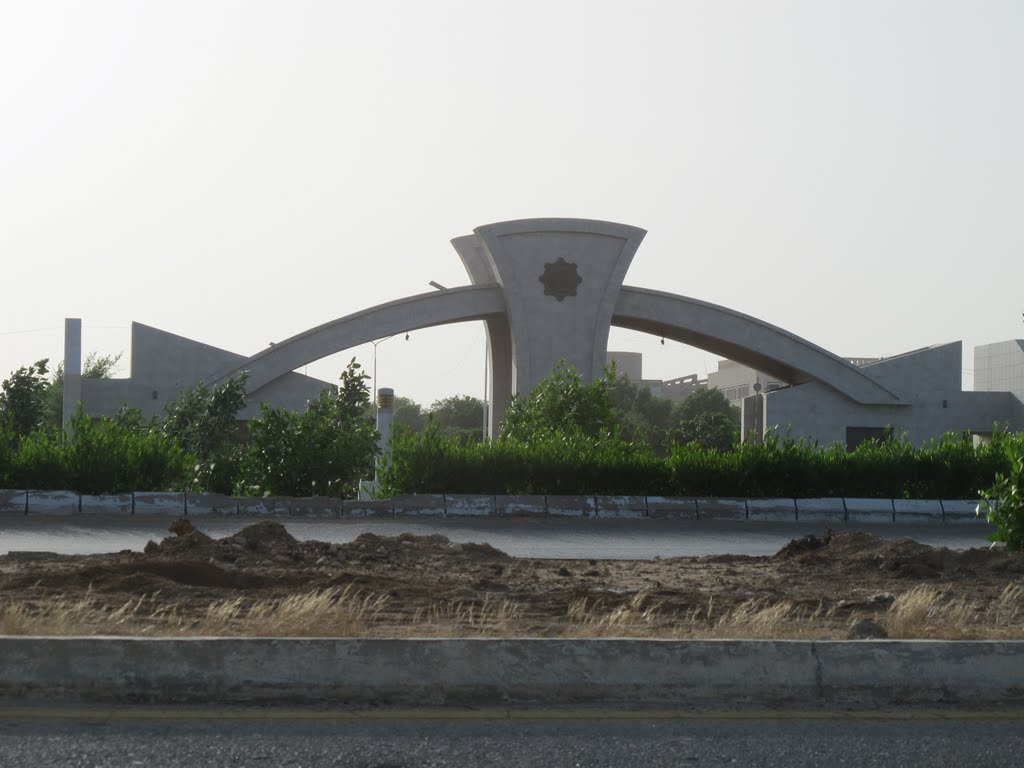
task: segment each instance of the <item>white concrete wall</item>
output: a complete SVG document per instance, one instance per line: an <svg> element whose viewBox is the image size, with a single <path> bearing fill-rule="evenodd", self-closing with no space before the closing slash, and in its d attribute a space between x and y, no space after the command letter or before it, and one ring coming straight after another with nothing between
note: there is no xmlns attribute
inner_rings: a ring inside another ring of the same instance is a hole
<svg viewBox="0 0 1024 768"><path fill-rule="evenodd" d="M789 522L823 520L862 522L893 522L909 522L989 524L975 513L978 500L916 500L809 498L748 499L742 498L675 498L652 496L601 496L450 494L412 494L376 501L342 500L325 497L300 498L282 497L234 497L208 493L150 492L99 496L81 495L71 491L27 491L16 489L0 489L0 512L9 517L21 515L76 516L86 514L119 516L128 515L176 517L210 516L328 518L348 516L547 517L569 517L664 518L769 521Z"/></svg>
<svg viewBox="0 0 1024 768"><path fill-rule="evenodd" d="M147 419L162 414L167 404L180 396L181 392L202 380L211 382L225 371L245 361L245 356L237 354L138 323L132 323L131 377L126 379L81 379L81 400L86 413L94 416L115 414L123 406L139 409ZM334 384L295 373L288 373L250 394L248 406L239 413L239 419L248 420L258 414L262 401L291 410L303 411L308 400L316 398L321 390Z"/></svg>
<svg viewBox="0 0 1024 768"><path fill-rule="evenodd" d="M909 440L916 445L949 432L990 432L994 422L1008 423L1015 429L1024 428L1016 399L1007 392L963 392L961 386L961 342L956 342L884 360L864 367L879 383L898 394L903 405L894 406L857 404L820 383L809 383L769 393L764 397L765 427L784 435L790 430L794 437L805 437L825 445L837 442L846 443L846 427L892 427L897 434L905 432Z"/></svg>
<svg viewBox="0 0 1024 768"><path fill-rule="evenodd" d="M976 347L974 351L974 391L1009 391L1019 400L1024 402L1024 340L1011 340Z"/></svg>
<svg viewBox="0 0 1024 768"><path fill-rule="evenodd" d="M614 351L608 351L606 357L607 365L615 364L617 373L620 376L624 375L630 382L639 383L643 381L643 354L638 352Z"/></svg>
<svg viewBox="0 0 1024 768"><path fill-rule="evenodd" d="M452 707L505 709L520 706L746 710L781 706L809 710L935 707L1005 710L1024 706L1024 642L691 640L597 639L448 639L0 637L0 704L20 707L80 703L93 704L306 705L342 707Z"/></svg>

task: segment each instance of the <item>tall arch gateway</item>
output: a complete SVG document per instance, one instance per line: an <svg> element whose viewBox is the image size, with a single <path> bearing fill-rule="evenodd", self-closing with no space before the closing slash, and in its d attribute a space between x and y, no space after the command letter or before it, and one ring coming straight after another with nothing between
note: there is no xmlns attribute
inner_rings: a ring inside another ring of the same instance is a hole
<svg viewBox="0 0 1024 768"><path fill-rule="evenodd" d="M858 403L896 405L900 399L848 362L807 341L764 322L726 308L682 296L623 285L625 275L645 235L645 230L617 223L580 219L525 219L485 225L451 241L469 274L468 286L412 296L351 314L302 333L248 358L223 375L223 379L247 370L253 395L279 377L327 355L383 337L436 325L473 320L485 321L490 354L490 424L497 424L512 394L525 394L565 359L588 381L601 373L605 364L610 326L615 325L649 333L699 347L769 373L791 384L819 381Z"/></svg>
<svg viewBox="0 0 1024 768"><path fill-rule="evenodd" d="M469 285L411 296L369 308L315 327L249 357L222 352L220 360L207 348L194 365L157 350L156 329L140 328L155 366L173 367L179 388L200 380L221 381L246 371L252 401L283 399L289 378L300 393L305 385L294 371L321 358L387 336L439 325L476 320L484 320L489 346L490 425L497 425L512 395L526 393L564 359L589 380L601 374L605 364L610 326L628 328L695 346L769 374L812 395L809 414L785 400L778 401L795 432L828 442L844 439L843 428L911 425L908 414L918 402L906 390L915 388L905 375L882 368L858 367L796 335L735 310L689 297L623 284L625 275L645 236L645 229L605 221L555 218L516 220L485 225L451 241L469 276ZM773 423L771 405L778 392L744 403L744 426L759 433ZM136 368L136 331L133 325L132 377L139 392L121 401L158 399L158 375ZM971 407L968 422L951 426L986 431L991 428L990 415L1006 411L1000 406ZM931 418L911 435L943 428ZM69 399L76 396L75 365L70 364ZM958 381L942 402L962 393Z"/></svg>

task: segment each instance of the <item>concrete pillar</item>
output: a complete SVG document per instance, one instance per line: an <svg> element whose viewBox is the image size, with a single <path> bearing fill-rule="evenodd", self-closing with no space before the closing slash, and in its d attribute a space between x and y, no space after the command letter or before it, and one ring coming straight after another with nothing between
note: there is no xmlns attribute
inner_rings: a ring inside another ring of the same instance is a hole
<svg viewBox="0 0 1024 768"><path fill-rule="evenodd" d="M378 446L379 454L376 460L377 466L388 447L390 441L394 416L394 390L390 388L379 388L377 392L377 416L376 427L379 434ZM375 483L380 480L375 474Z"/></svg>
<svg viewBox="0 0 1024 768"><path fill-rule="evenodd" d="M484 321L488 352L486 363L489 367L487 377L486 406L488 410L486 438L495 439L498 435L498 427L512 396L512 342L507 316L494 316ZM476 234L454 238L451 242L460 257L473 285L497 284L497 279L488 261L485 249Z"/></svg>
<svg viewBox="0 0 1024 768"><path fill-rule="evenodd" d="M493 318L486 321L485 325L488 339L490 375L488 382L488 434L484 436L493 439L497 437L501 420L512 396L512 344L508 323L505 318Z"/></svg>
<svg viewBox="0 0 1024 768"><path fill-rule="evenodd" d="M63 388L62 421L64 428L70 436L71 428L70 420L81 398L82 349L81 318L66 318L64 333Z"/></svg>
<svg viewBox="0 0 1024 768"><path fill-rule="evenodd" d="M572 364L586 382L603 374L611 320L625 273L646 232L642 229L608 222L578 219L533 219L498 223L476 228L475 234L451 240L474 285L500 284L506 302L506 315L487 318L486 327L490 349L490 436L495 438L501 418L513 394L526 395L540 381L550 375L560 360Z"/></svg>
<svg viewBox="0 0 1024 768"><path fill-rule="evenodd" d="M577 219L535 219L496 223L475 229L491 280L501 285L506 304L511 341L512 370L511 392L525 396L563 360L574 366L585 382L602 375L606 360L607 342L612 318L626 271L646 232L642 229L608 222Z"/></svg>

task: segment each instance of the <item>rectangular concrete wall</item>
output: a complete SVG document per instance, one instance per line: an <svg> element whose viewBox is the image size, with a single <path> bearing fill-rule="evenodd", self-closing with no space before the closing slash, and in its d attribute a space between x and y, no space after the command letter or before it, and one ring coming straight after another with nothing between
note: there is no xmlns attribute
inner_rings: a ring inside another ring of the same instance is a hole
<svg viewBox="0 0 1024 768"><path fill-rule="evenodd" d="M0 489L0 514L25 514L27 507L27 492L23 490L16 490Z"/></svg>
<svg viewBox="0 0 1024 768"><path fill-rule="evenodd" d="M130 515L133 511L133 497L131 493L126 494L80 495L80 513L85 514L97 514Z"/></svg>
<svg viewBox="0 0 1024 768"><path fill-rule="evenodd" d="M893 499L895 522L910 523L928 521L941 521L943 516L942 507L940 500L898 499Z"/></svg>
<svg viewBox="0 0 1024 768"><path fill-rule="evenodd" d="M594 508L598 518L640 518L648 515L647 500L645 496L599 496L594 498Z"/></svg>
<svg viewBox="0 0 1024 768"><path fill-rule="evenodd" d="M445 507L447 516L460 517L470 517L491 516L496 513L495 502L495 495L445 494Z"/></svg>
<svg viewBox="0 0 1024 768"><path fill-rule="evenodd" d="M1024 642L841 641L827 642L722 640L524 639L439 639L435 640L210 638L205 639L1 637L0 642L0 703L7 705L85 704L308 705L331 707L422 707L609 706L629 708L698 708L745 709L783 706L814 709L914 706L1018 707L1024 704Z"/></svg>
<svg viewBox="0 0 1024 768"><path fill-rule="evenodd" d="M795 499L797 520L801 522L841 522L846 520L846 508L843 498L809 498L809 499Z"/></svg>
<svg viewBox="0 0 1024 768"><path fill-rule="evenodd" d="M31 515L66 516L78 514L80 509L78 494L70 491L50 491L28 490L27 513Z"/></svg>
<svg viewBox="0 0 1024 768"><path fill-rule="evenodd" d="M894 522L894 511L893 500L889 499L857 498L844 499L847 515L847 520L851 522L863 522L867 523L882 522Z"/></svg>
<svg viewBox="0 0 1024 768"><path fill-rule="evenodd" d="M665 518L698 519L698 501L693 498L650 496L646 498L649 518Z"/></svg>
<svg viewBox="0 0 1024 768"><path fill-rule="evenodd" d="M747 501L743 499L717 498L701 498L696 500L699 519L719 519L724 520L747 519Z"/></svg>
<svg viewBox="0 0 1024 768"><path fill-rule="evenodd" d="M134 514L144 516L150 515L161 516L181 516L185 514L185 494L180 492L133 492L133 508Z"/></svg>
<svg viewBox="0 0 1024 768"><path fill-rule="evenodd" d="M660 518L724 520L878 523L883 522L988 524L984 516L976 515L976 500L949 500L806 498L794 499L684 498L652 496L601 496L449 494L413 494L385 500L343 500L327 497L234 497L210 493L148 492L94 496L67 491L14 490L0 490L0 514L45 516L122 515L181 517L229 516L252 517L291 517L330 519L345 517L382 516L486 517L491 516L597 518Z"/></svg>
<svg viewBox="0 0 1024 768"><path fill-rule="evenodd" d="M748 519L753 520L780 521L795 521L797 517L796 500L791 498L782 498L778 499L747 499L747 507Z"/></svg>

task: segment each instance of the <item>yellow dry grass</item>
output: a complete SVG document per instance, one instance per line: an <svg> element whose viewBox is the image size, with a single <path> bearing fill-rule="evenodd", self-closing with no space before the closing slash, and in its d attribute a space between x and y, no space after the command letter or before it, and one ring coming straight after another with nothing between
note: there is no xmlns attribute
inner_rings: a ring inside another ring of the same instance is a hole
<svg viewBox="0 0 1024 768"><path fill-rule="evenodd" d="M964 639L1014 639L1024 637L1024 588L1019 584L1009 584L993 604L983 608L963 598L946 599L940 591L927 585L917 586L898 596L881 622L890 638L959 640Z"/></svg>
<svg viewBox="0 0 1024 768"><path fill-rule="evenodd" d="M567 613L567 625L562 634L568 637L645 637L657 634L656 626L664 622L661 612L662 604L657 601L651 601L648 590L640 590L626 602L606 612L600 602L592 604L584 598L570 603Z"/></svg>
<svg viewBox="0 0 1024 768"><path fill-rule="evenodd" d="M463 637L467 636L506 637L513 635L523 616L523 609L519 604L509 600L495 600L487 597L481 603L441 601L425 609L418 609L409 621L403 625L401 634L410 637Z"/></svg>
<svg viewBox="0 0 1024 768"><path fill-rule="evenodd" d="M154 593L113 607L91 592L80 598L58 597L49 600L0 603L0 634L53 636L88 635L169 636L382 637L517 637L521 636L788 639L841 639L860 615L838 614L836 608L762 599L748 600L728 608L719 608L712 599L700 607L674 613L645 589L612 604L582 599L570 603L563 617L530 615L526 607L511 600L486 598L482 601L440 601L407 615L385 597L362 592L350 586L260 600L241 598L211 602L201 613L190 612ZM950 598L934 587L922 584L897 595L889 610L869 613L893 639L1024 639L1024 583L1010 583L997 600L983 605L962 597Z"/></svg>
<svg viewBox="0 0 1024 768"><path fill-rule="evenodd" d="M789 601L772 602L763 599L745 601L719 618L714 625L714 634L718 637L738 637L756 639L808 639L821 636L821 624L830 624L832 613L824 610L820 603L813 608L797 605Z"/></svg>
<svg viewBox="0 0 1024 768"><path fill-rule="evenodd" d="M386 603L386 597L365 595L349 587L291 595L284 598L249 602L242 598L212 602L199 617L184 615L177 604L163 602L158 593L131 600L112 609L91 593L81 598L58 597L44 603L11 603L0 606L0 633L10 635L136 635L159 636L279 636L310 637L314 636L355 637L365 635Z"/></svg>

